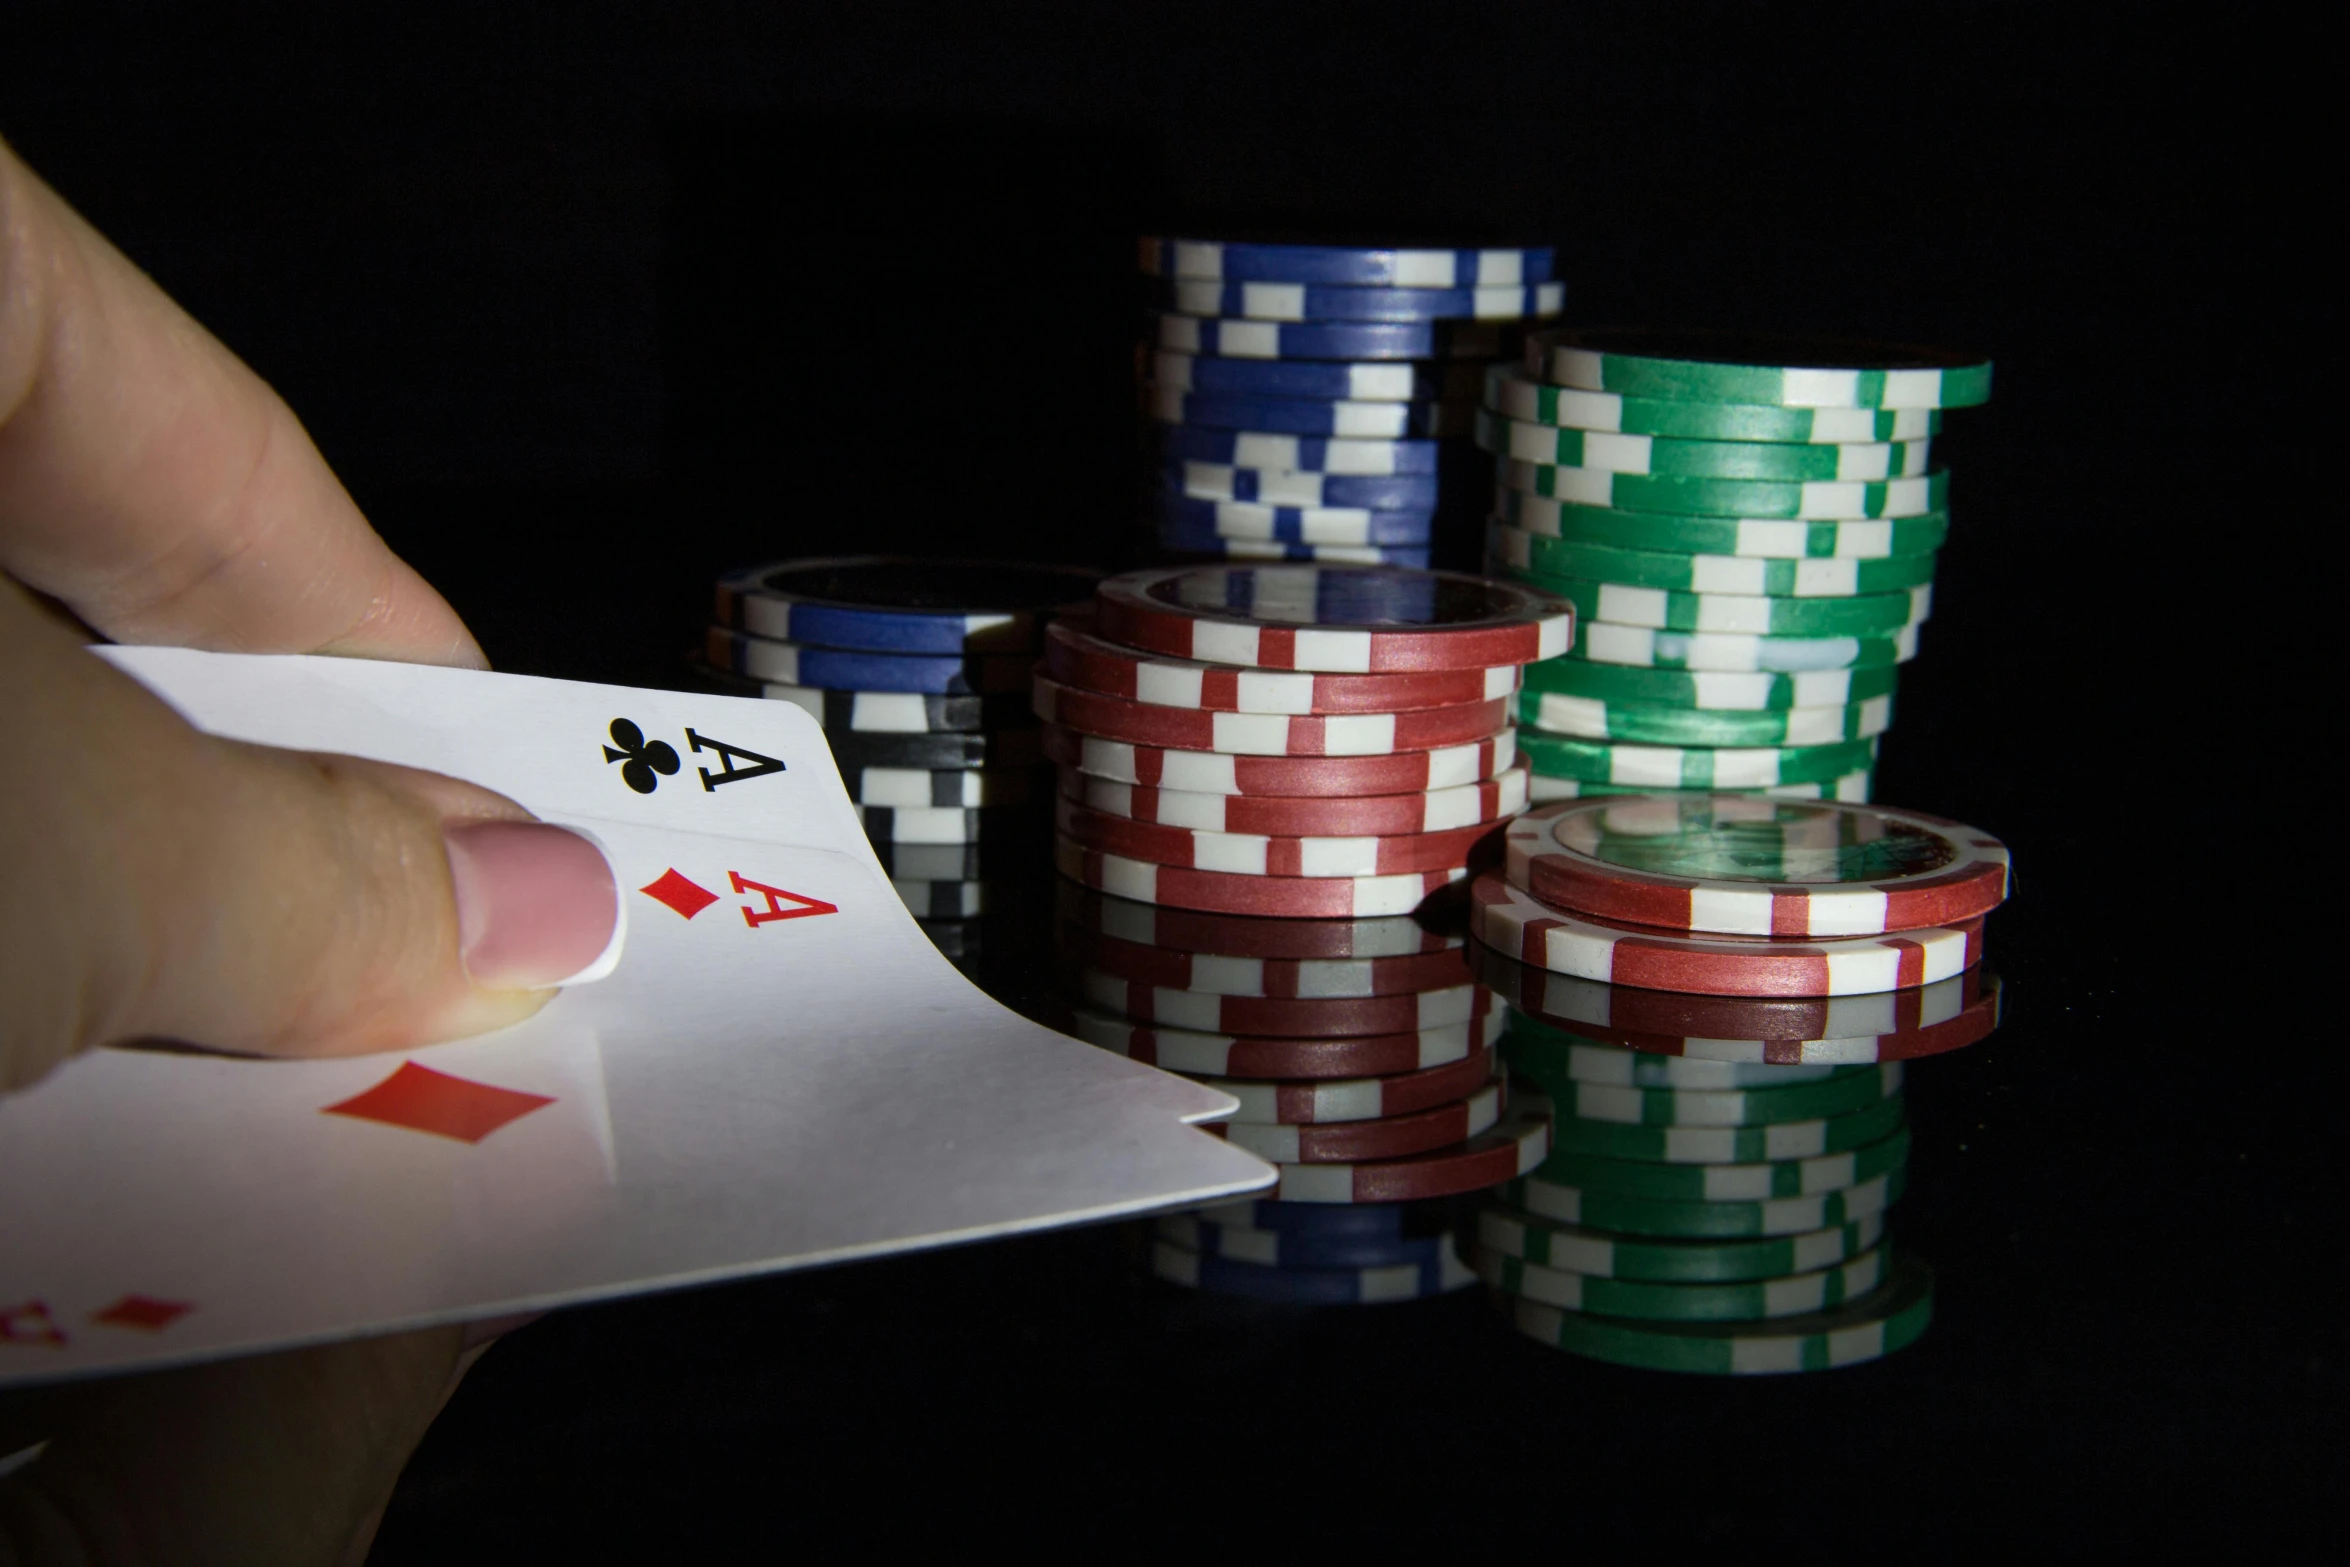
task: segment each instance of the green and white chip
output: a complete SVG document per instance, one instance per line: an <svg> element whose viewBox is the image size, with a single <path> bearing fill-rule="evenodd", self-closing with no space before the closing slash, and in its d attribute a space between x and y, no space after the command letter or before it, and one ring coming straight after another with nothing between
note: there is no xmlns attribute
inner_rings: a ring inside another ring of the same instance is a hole
<svg viewBox="0 0 2350 1567"><path fill-rule="evenodd" d="M1665 669L1786 672L1851 669L1899 664L1916 656L1918 627L1913 623L1889 635L1809 637L1662 630L1577 617L1569 654L1598 662Z"/></svg>
<svg viewBox="0 0 2350 1567"><path fill-rule="evenodd" d="M1892 699L1888 696L1845 707L1767 709L1756 711L1717 711L1648 704L1614 704L1552 692L1521 691L1516 702L1520 721L1548 734L1619 742L1678 747L1801 747L1881 736L1892 723Z"/></svg>
<svg viewBox="0 0 2350 1567"><path fill-rule="evenodd" d="M1476 1243L1489 1250L1541 1266L1588 1276L1675 1283L1741 1281L1790 1276L1836 1265L1878 1246L1885 1228L1881 1214L1810 1233L1735 1240L1696 1240L1618 1235L1490 1205L1477 1213Z"/></svg>
<svg viewBox="0 0 2350 1567"><path fill-rule="evenodd" d="M1931 583L1939 556L1934 552L1878 558L1763 558L1639 549L1545 536L1496 520L1487 524L1487 552L1492 559L1515 571L1683 593L1806 598L1840 598L1902 592Z"/></svg>
<svg viewBox="0 0 2350 1567"><path fill-rule="evenodd" d="M1892 665L1783 672L1657 669L1566 656L1526 666L1523 677L1525 691L1562 694L1615 704L1689 708L1717 712L1751 712L1852 706L1894 693L1899 671Z"/></svg>
<svg viewBox="0 0 2350 1567"><path fill-rule="evenodd" d="M1580 616L1603 623L1682 632L1811 637L1884 635L1921 622L1931 614L1931 584L1897 592L1838 598L1803 598L1687 593L1512 570L1509 575L1547 593L1574 603Z"/></svg>
<svg viewBox="0 0 2350 1567"><path fill-rule="evenodd" d="M1536 1217L1616 1234L1721 1239L1804 1234L1884 1213L1900 1196L1905 1186L1905 1164L1841 1190L1749 1201L1665 1200L1566 1185L1532 1176L1509 1182L1499 1189L1500 1199Z"/></svg>
<svg viewBox="0 0 2350 1567"><path fill-rule="evenodd" d="M1617 394L1555 385L1538 380L1519 365L1505 362L1489 366L1484 380L1485 406L1513 420L1623 434L1720 441L1829 444L1921 440L1940 432L1942 413L1933 409L1809 408L1627 397Z"/></svg>
<svg viewBox="0 0 2350 1567"><path fill-rule="evenodd" d="M1619 1318L1683 1322L1755 1322L1829 1310L1878 1287L1883 1278L1883 1251L1873 1249L1843 1264L1805 1274L1757 1281L1692 1284L1666 1284L1619 1280L1546 1268L1475 1245L1465 1248L1465 1261L1485 1282L1505 1294L1567 1311Z"/></svg>
<svg viewBox="0 0 2350 1567"><path fill-rule="evenodd" d="M1545 1090L1562 1119L1584 1119L1647 1127L1751 1127L1790 1121L1816 1121L1852 1113L1900 1092L1903 1078L1901 1062L1888 1062L1818 1080L1749 1088L1701 1089L1603 1084L1576 1079L1569 1071L1569 1051L1554 1038L1514 1029L1503 1036L1502 1049L1511 1066Z"/></svg>
<svg viewBox="0 0 2350 1567"><path fill-rule="evenodd" d="M1768 798L1808 800L1830 799L1855 803L1868 803L1872 797L1873 770L1863 769L1831 780L1752 789L1674 790L1618 785L1545 775L1536 770L1529 778L1529 802L1537 805L1557 800L1610 795L1649 794L1703 796L1717 793Z"/></svg>
<svg viewBox="0 0 2350 1567"><path fill-rule="evenodd" d="M1637 549L1776 559L1875 558L1926 553L1939 549L1948 535L1948 512L1934 511L1911 517L1828 520L1677 515L1583 504L1505 488L1496 493L1495 503L1500 519L1529 533Z"/></svg>
<svg viewBox="0 0 2350 1567"><path fill-rule="evenodd" d="M1948 469L1936 470L1920 477L1872 481L1807 481L1630 474L1574 465L1539 464L1501 456L1496 459L1496 481L1499 488L1588 505L1679 515L1833 520L1907 517L1945 510L1948 503Z"/></svg>
<svg viewBox="0 0 2350 1567"><path fill-rule="evenodd" d="M1885 1138L1856 1150L1801 1160L1728 1165L1675 1165L1613 1159L1576 1153L1554 1153L1532 1175L1552 1186L1663 1203L1749 1204L1809 1197L1850 1190L1907 1165L1911 1134L1904 1126Z"/></svg>
<svg viewBox="0 0 2350 1567"><path fill-rule="evenodd" d="M1899 1094L1872 1101L1860 1110L1830 1118L1752 1126L1649 1126L1562 1116L1554 1124L1550 1149L1560 1151L1638 1161L1689 1165L1779 1163L1857 1149L1888 1135L1903 1122L1905 1103Z"/></svg>
<svg viewBox="0 0 2350 1567"><path fill-rule="evenodd" d="M1533 376L1559 385L1635 397L1812 408L1936 409L1978 405L1989 400L1992 365L1972 355L1910 345L1782 336L1636 329L1564 328L1535 332L1526 343L1523 360Z"/></svg>
<svg viewBox="0 0 2350 1567"><path fill-rule="evenodd" d="M1518 746L1536 773L1639 788L1706 790L1771 787L1787 783L1822 782L1873 766L1877 755L1875 738L1816 746L1699 748L1637 745L1586 740L1520 728Z"/></svg>
<svg viewBox="0 0 2350 1567"><path fill-rule="evenodd" d="M1881 481L1925 476L1932 444L1926 440L1818 445L1732 441L1682 440L1634 434L1618 434L1519 421L1481 409L1475 419L1475 444L1497 456L1542 465L1560 465L1627 475L1783 481Z"/></svg>
<svg viewBox="0 0 2350 1567"><path fill-rule="evenodd" d="M1903 1256L1892 1264L1888 1281L1877 1289L1828 1311L1749 1323L1687 1323L1655 1322L1564 1310L1522 1297L1510 1297L1513 1323L1527 1336L1586 1357L1638 1368L1722 1375L1786 1374L1830 1370L1883 1358L1913 1343L1926 1330L1932 1316L1932 1274L1923 1266Z"/></svg>

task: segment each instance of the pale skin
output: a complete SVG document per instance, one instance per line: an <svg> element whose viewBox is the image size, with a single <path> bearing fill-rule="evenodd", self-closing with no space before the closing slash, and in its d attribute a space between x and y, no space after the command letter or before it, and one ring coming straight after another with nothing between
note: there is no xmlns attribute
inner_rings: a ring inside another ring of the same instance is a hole
<svg viewBox="0 0 2350 1567"><path fill-rule="evenodd" d="M81 1051L149 1038L260 1055L343 1054L420 1045L517 1020L546 1002L548 989L484 985L468 970L445 829L529 817L510 800L456 781L406 769L224 742L203 735L82 648L91 637L251 652L306 652L482 668L483 656L458 616L370 527L284 403L0 144L0 723L40 743L0 780L0 1092L33 1084ZM45 1439L43 1456L0 1483L0 1564L331 1563L362 1561L398 1471L484 1339L449 1328L0 1399L0 1457Z"/></svg>

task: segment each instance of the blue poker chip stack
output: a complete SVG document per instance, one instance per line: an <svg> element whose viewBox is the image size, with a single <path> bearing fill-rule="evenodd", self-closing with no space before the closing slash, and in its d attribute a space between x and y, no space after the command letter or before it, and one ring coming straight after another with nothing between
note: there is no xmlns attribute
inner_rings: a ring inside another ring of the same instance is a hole
<svg viewBox="0 0 2350 1567"><path fill-rule="evenodd" d="M1470 445L1484 367L1518 353L1528 327L1557 315L1564 300L1549 247L1482 249L1289 243L1148 237L1139 246L1149 315L1138 359L1147 436L1147 513L1159 553L1174 559L1291 559L1428 566L1473 564L1491 482Z"/></svg>
<svg viewBox="0 0 2350 1567"><path fill-rule="evenodd" d="M728 690L798 703L820 723L873 849L907 905L945 955L967 969L1023 927L1006 906L1032 874L1049 836L1051 787L1028 698L1045 628L1061 609L1087 601L1099 574L1084 568L871 556L791 560L729 572L720 578L699 661L706 677Z"/></svg>

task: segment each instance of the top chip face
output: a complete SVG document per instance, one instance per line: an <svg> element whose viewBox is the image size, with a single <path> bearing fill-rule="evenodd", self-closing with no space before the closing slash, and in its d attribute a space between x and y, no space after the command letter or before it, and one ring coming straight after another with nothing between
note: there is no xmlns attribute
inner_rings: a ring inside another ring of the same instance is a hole
<svg viewBox="0 0 2350 1567"><path fill-rule="evenodd" d="M1519 584L1392 566L1195 566L1133 573L1103 583L1097 607L1102 634L1129 645L1212 663L1344 673L1473 668L1519 664L1563 655L1572 640L1572 606Z"/></svg>
<svg viewBox="0 0 2350 1567"><path fill-rule="evenodd" d="M1139 242L1140 269L1148 275L1215 281L1259 281L1395 287L1450 288L1525 284L1552 277L1556 255L1551 247L1478 248L1274 242L1256 239L1229 241L1147 236Z"/></svg>
<svg viewBox="0 0 2350 1567"><path fill-rule="evenodd" d="M718 583L717 602L719 621L761 637L856 650L918 653L1023 650L1038 646L1041 622L1056 610L1081 605L1100 575L1084 568L874 556L793 560L731 573Z"/></svg>
<svg viewBox="0 0 2350 1567"><path fill-rule="evenodd" d="M1806 337L1632 329L1573 328L1540 332L1529 338L1524 352L1527 371L1556 385L1667 400L1820 408L1927 409L1977 405L1988 401L1992 364L1970 354L1911 345Z"/></svg>
<svg viewBox="0 0 2350 1567"><path fill-rule="evenodd" d="M1797 937L1879 934L1938 925L1986 914L2006 897L2009 867L2007 849L1985 833L1922 814L1869 804L1714 795L1689 797L1619 796L1557 802L1518 820L1508 831L1510 880L1535 896L1584 913L1673 929L1731 934Z"/></svg>

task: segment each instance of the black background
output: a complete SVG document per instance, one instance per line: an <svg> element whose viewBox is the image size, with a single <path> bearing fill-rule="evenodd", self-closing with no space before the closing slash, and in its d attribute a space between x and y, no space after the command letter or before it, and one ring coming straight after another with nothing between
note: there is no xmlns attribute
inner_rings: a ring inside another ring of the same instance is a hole
<svg viewBox="0 0 2350 1567"><path fill-rule="evenodd" d="M2299 1528L2342 1471L2339 1227L2329 1042L2250 1037L2242 990L2215 981L2237 925L2197 899L2212 856L2181 843L2181 805L2219 813L2233 716L2196 630L2236 569L2242 454L2273 434L2286 393L2255 356L2278 235L2246 180L2244 78L2200 35L2024 7L1072 4L921 10L872 4L212 9L200 15L20 0L0 36L0 135L290 399L384 534L450 595L502 667L580 678L675 684L715 569L759 558L864 549L1121 563L1129 548L1131 237L1139 228L1247 220L1557 242L1573 320L1832 331L1980 345L1999 361L1994 404L1948 421L1957 520L1878 794L1982 824L2014 846L2022 891L1991 930L2012 1021L1991 1043L1917 1069L1907 1241L1940 1270L1939 1316L1924 1342L1880 1366L1738 1386L1611 1370L1521 1343L1474 1298L1291 1319L1133 1285L1109 1234L1070 1235L571 1312L515 1335L470 1378L410 1469L376 1549L380 1563L709 1555L715 1542L1015 1532L1114 1553L1191 1541L1210 1549L1664 1545L1942 1553L1983 1538L2122 1541L2220 1521L2248 1536Z"/></svg>

